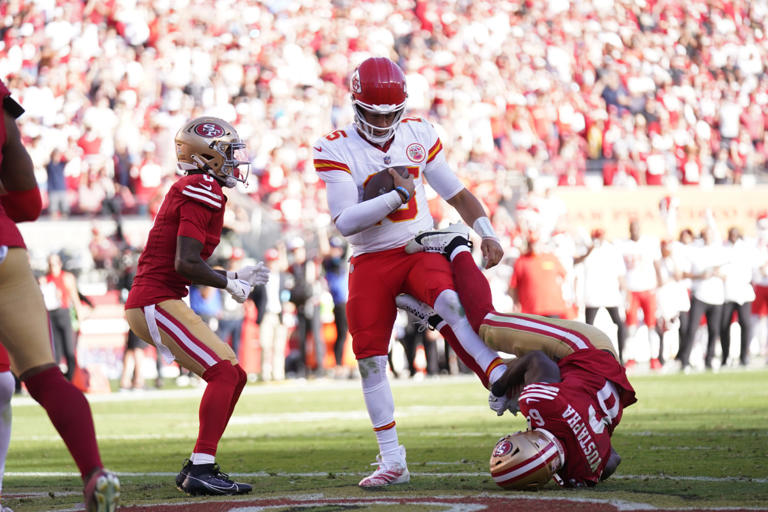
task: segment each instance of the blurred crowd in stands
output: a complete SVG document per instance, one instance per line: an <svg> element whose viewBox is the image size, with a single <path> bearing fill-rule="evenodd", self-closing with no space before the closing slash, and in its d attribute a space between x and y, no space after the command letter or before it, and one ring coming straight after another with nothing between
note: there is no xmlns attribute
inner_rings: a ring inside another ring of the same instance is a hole
<svg viewBox="0 0 768 512"><path fill-rule="evenodd" d="M254 200L268 204L281 222L291 227L322 212L321 190L311 164L309 141L352 119L346 82L353 67L369 54L388 55L400 63L407 75L410 114L425 116L440 126L448 159L472 187L492 183L496 193L485 196L492 210L510 196L517 176L549 176L562 186L583 184L587 170L603 173L605 185L738 183L764 176L768 151L765 108L768 101L766 3L741 0L609 0L592 2L476 1L241 1L64 0L56 2L11 0L0 5L0 75L27 110L20 122L53 215L123 212L152 213L175 171L172 137L184 120L207 112L233 122L250 147L257 176L246 190Z"/></svg>
<svg viewBox="0 0 768 512"><path fill-rule="evenodd" d="M562 213L555 201L535 192L537 181L573 187L596 175L604 186L748 184L765 180L768 155L768 81L764 68L768 55L768 3L743 0L601 0L592 2L538 1L304 0L250 2L242 0L64 0L56 1L10 0L0 4L0 74L27 112L18 121L33 159L49 218L114 216L139 215L151 219L175 175L174 134L186 119L206 113L232 121L249 146L253 176L230 200L220 254L222 267L235 255L272 261L279 276L275 289L262 290L260 319L287 348L289 373L306 374L306 345L291 348L284 327L317 338L318 316L342 310L339 284L326 279L340 263L329 263L335 239L308 145L320 135L353 120L346 84L355 65L371 54L393 57L407 73L409 115L423 115L437 125L449 162L469 188L484 201L509 253L492 280L499 308L519 309L529 299L517 260L536 254L553 254L565 273L549 276L562 292L563 311L547 313L574 316L597 306L616 308L617 332L630 339L643 319L657 366L665 359L655 340L678 325L681 341L690 338L683 316L654 312L649 303L672 278L692 293L688 309L705 312L715 333L712 307L729 303L718 291L697 300L698 281L712 279L704 290L727 289L728 258L749 258L751 285L768 286L765 270L765 239L727 241L712 276L697 275L697 256L721 251L696 251L695 246L714 242L695 225L689 235L642 243L606 243L618 252L611 304L585 303L589 281L608 283L608 274L588 271L591 260L605 257L601 237L577 235L557 225ZM143 240L126 240L119 230L112 234L93 232L92 259L117 288ZM214 307L219 328L232 324L226 305L200 292L199 307ZM654 265L634 274L630 245ZM668 270L663 251L671 251L683 270ZM432 214L441 223L447 222L439 200L432 200ZM265 371L266 378L285 376L275 359ZM765 334L752 351L764 355ZM435 371L435 352L429 349L430 372ZM634 359L627 341L625 363ZM768 317L764 301L755 312Z"/></svg>

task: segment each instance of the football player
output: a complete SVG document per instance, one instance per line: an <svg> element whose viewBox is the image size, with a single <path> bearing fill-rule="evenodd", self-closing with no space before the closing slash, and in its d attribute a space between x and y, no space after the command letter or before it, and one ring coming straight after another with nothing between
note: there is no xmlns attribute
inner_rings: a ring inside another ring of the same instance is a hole
<svg viewBox="0 0 768 512"><path fill-rule="evenodd" d="M23 144L15 119L23 113L23 108L11 98L9 89L0 81L0 97L3 103L3 121L0 126L0 222L0 340L9 353L11 369L25 384L29 393L45 410L76 463L83 479L85 504L88 511L113 511L119 502L120 484L116 475L104 469L98 447L90 407L84 395L65 378L54 360L47 313L41 291L30 267L25 242L15 223L36 220L42 209L41 196L35 180L33 163Z"/></svg>
<svg viewBox="0 0 768 512"><path fill-rule="evenodd" d="M506 436L497 443L491 459L491 474L501 487L516 489L533 489L543 485L553 478L561 485L574 487L591 486L613 474L621 459L611 446L610 437L621 419L623 410L637 400L609 337L595 327L584 323L525 314L502 314L493 309L490 286L473 260L467 227L453 226L445 230L422 233L407 246L408 252L429 251L440 252L450 260L456 286L471 323L490 348L519 356L508 362L506 372L493 384L491 397L497 396L504 408L491 406L500 416L506 410L522 412L529 422L529 430ZM417 317L439 329L445 337L453 336L438 314L408 296L400 299Z"/></svg>
<svg viewBox="0 0 768 512"><path fill-rule="evenodd" d="M171 187L159 210L138 263L137 272L125 304L127 320L132 330L145 341L154 344L167 361L175 361L208 382L199 409L199 432L195 447L176 478L176 487L189 495L230 495L250 493L251 485L233 481L214 463L217 447L247 379L234 353L182 299L188 292L188 286L193 283L224 289L239 303L244 303L254 286L267 282L268 272L262 263L234 271L214 270L206 262L220 241L226 200L222 187L230 188L247 179L249 164L244 144L231 124L215 117L200 117L187 122L176 134L175 141L178 169L186 174Z"/></svg>
<svg viewBox="0 0 768 512"><path fill-rule="evenodd" d="M386 374L388 346L396 314L395 296L406 291L437 309L456 334L454 349L466 364L476 372L487 387L501 376L505 368L498 354L484 345L467 321L452 282L450 268L444 258L432 253L406 254L403 246L419 232L433 227L434 221L429 211L424 185L426 180L482 237L482 251L489 267L499 262L504 253L481 203L458 179L447 163L441 142L433 126L424 119L404 116L407 98L405 77L398 65L386 58L368 58L353 71L350 86L355 122L321 137L314 145L314 167L327 187L327 201L336 228L348 241L352 253L349 272L348 323L360 372L365 403L378 443L377 470L359 482L361 488L375 488L409 481L404 448L399 444L394 415L394 402ZM369 177L381 170L403 165L410 173L405 177L390 169L395 189L363 201L364 186Z"/></svg>

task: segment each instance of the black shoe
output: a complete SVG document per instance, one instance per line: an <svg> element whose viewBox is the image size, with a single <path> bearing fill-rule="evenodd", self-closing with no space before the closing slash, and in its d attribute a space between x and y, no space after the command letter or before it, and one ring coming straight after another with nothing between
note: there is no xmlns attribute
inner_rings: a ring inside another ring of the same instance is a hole
<svg viewBox="0 0 768 512"><path fill-rule="evenodd" d="M218 464L212 464L192 465L182 485L182 490L186 493L193 496L204 495L233 495L249 493L252 489L251 485L231 480L227 474L220 471Z"/></svg>
<svg viewBox="0 0 768 512"><path fill-rule="evenodd" d="M176 477L175 481L177 489L183 492L182 486L190 470L192 463L190 459L186 459L184 462L181 470Z"/></svg>

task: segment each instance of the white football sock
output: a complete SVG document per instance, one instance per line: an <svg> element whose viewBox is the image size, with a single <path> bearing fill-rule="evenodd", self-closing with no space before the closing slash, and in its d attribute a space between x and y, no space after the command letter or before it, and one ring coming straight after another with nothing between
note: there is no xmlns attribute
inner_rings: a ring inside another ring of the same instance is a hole
<svg viewBox="0 0 768 512"><path fill-rule="evenodd" d="M388 363L387 356L373 356L358 361L365 403L374 430L376 435L380 453L384 462L398 462L392 456L399 447L399 443L394 418L394 401L389 384L386 372Z"/></svg>
<svg viewBox="0 0 768 512"><path fill-rule="evenodd" d="M2 491L2 487L6 458L10 442L12 422L11 399L15 390L15 379L10 371L0 372L0 494Z"/></svg>
<svg viewBox="0 0 768 512"><path fill-rule="evenodd" d="M460 344L484 371L499 357L498 353L487 346L472 328L461 305L458 295L454 290L444 290L437 298L434 305L435 311L449 324ZM489 376L489 380L492 385L505 371L505 365L498 365Z"/></svg>
<svg viewBox="0 0 768 512"><path fill-rule="evenodd" d="M193 452L190 457L193 465L207 464L211 464L215 462L215 456L209 454L199 453L195 453Z"/></svg>
<svg viewBox="0 0 768 512"><path fill-rule="evenodd" d="M471 250L468 246L464 245L459 245L452 251L449 257L449 261L453 261L456 256L462 252L471 252Z"/></svg>

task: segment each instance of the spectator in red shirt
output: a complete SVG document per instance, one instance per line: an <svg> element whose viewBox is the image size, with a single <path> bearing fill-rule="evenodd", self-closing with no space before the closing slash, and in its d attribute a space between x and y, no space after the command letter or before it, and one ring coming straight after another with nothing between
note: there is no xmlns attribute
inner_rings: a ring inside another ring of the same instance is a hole
<svg viewBox="0 0 768 512"><path fill-rule="evenodd" d="M641 184L640 172L635 164L628 156L625 152L621 152L615 161L611 161L606 163L603 168L603 182L605 186L612 186L610 185L635 187Z"/></svg>
<svg viewBox="0 0 768 512"><path fill-rule="evenodd" d="M515 262L510 283L510 292L515 304L515 310L523 313L534 314L556 318L567 318L567 306L563 298L562 284L567 272L554 254L542 252L542 247L537 235L529 234L527 242L527 252L519 257Z"/></svg>

